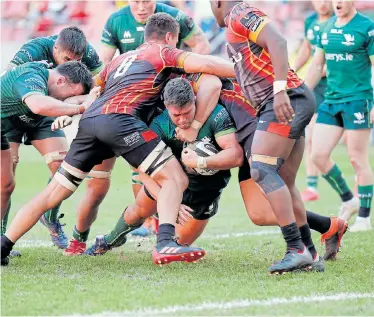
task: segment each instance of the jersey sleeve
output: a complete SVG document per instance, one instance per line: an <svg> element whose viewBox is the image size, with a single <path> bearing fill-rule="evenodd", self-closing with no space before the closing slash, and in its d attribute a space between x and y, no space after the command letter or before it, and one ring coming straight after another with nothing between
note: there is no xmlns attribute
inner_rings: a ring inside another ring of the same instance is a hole
<svg viewBox="0 0 374 317"><path fill-rule="evenodd" d="M182 50L170 47L167 46L162 48L161 54L165 64L165 67L170 67L183 70L184 68L184 62L186 58L190 53Z"/></svg>
<svg viewBox="0 0 374 317"><path fill-rule="evenodd" d="M13 83L12 88L14 95L24 102L25 98L31 95L37 94L42 95L48 95L47 80L41 76L34 73L30 74L26 73L17 78Z"/></svg>
<svg viewBox="0 0 374 317"><path fill-rule="evenodd" d="M107 21L105 25L102 33L101 42L102 43L108 46L115 48L117 48L119 44L118 40L115 34L114 33L114 27L113 18L111 15Z"/></svg>
<svg viewBox="0 0 374 317"><path fill-rule="evenodd" d="M214 125L213 123L214 129L213 133L214 131L215 138L236 132L236 128L233 121L228 112L223 106L219 105L216 107L216 111L214 111L213 117Z"/></svg>
<svg viewBox="0 0 374 317"><path fill-rule="evenodd" d="M369 56L373 61L374 57L374 23L371 23L371 25L369 28L367 35L367 43L366 48Z"/></svg>
<svg viewBox="0 0 374 317"><path fill-rule="evenodd" d="M152 129L166 144L167 139L166 134L163 130L162 127L161 119L163 116L163 114L162 114L154 118L149 127L150 127L151 131Z"/></svg>
<svg viewBox="0 0 374 317"><path fill-rule="evenodd" d="M191 74L186 74L182 75L182 78L184 78L189 81L191 85L193 88L195 94L198 92L200 83L202 78L203 78L204 74L200 73L193 73Z"/></svg>
<svg viewBox="0 0 374 317"><path fill-rule="evenodd" d="M233 13L230 18L230 23L229 27L233 33L239 36L244 37L255 43L256 43L258 37L262 30L271 20L262 12L254 8L251 8L250 12L242 12L234 16Z"/></svg>
<svg viewBox="0 0 374 317"><path fill-rule="evenodd" d="M97 74L104 68L104 64L103 63L100 59L95 49L89 44L88 43L86 50L84 58L82 61L87 67L90 71L93 76Z"/></svg>
<svg viewBox="0 0 374 317"><path fill-rule="evenodd" d="M39 44L37 43L37 39L34 39L24 44L17 52L13 58L9 63L13 66L18 66L28 62L39 61L43 60L44 59L48 59L44 56Z"/></svg>
<svg viewBox="0 0 374 317"><path fill-rule="evenodd" d="M179 36L180 40L185 41L189 39L195 32L197 30L197 26L194 21L192 17L189 16L181 11L179 11L178 16L180 15L181 16L179 20L177 20L180 26L180 31Z"/></svg>

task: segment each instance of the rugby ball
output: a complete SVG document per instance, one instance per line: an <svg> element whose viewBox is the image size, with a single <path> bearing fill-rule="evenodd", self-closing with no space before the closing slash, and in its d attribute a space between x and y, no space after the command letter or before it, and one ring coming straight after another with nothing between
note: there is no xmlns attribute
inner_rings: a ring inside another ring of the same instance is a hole
<svg viewBox="0 0 374 317"><path fill-rule="evenodd" d="M204 141L194 141L196 142L188 143L184 147L190 149L197 153L198 156L203 157L208 157L217 154L219 151L214 145L208 142ZM208 169L192 168L185 166L187 173L197 175L210 176L215 174L219 171L217 170Z"/></svg>

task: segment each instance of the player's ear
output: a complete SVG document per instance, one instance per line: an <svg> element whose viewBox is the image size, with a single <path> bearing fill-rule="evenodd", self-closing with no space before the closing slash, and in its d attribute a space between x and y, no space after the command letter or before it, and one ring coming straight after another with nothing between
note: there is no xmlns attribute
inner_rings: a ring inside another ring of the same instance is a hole
<svg viewBox="0 0 374 317"><path fill-rule="evenodd" d="M67 78L64 76L59 76L57 80L57 85L62 85L66 83L67 82Z"/></svg>

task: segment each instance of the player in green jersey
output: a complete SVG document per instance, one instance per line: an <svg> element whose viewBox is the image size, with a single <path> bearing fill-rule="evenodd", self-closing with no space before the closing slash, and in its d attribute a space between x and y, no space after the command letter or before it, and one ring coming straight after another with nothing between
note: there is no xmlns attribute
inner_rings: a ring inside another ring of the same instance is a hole
<svg viewBox="0 0 374 317"><path fill-rule="evenodd" d="M183 12L175 8L165 4L160 3L156 3L156 0L140 0L142 1L129 0L129 5L112 14L107 21L103 31L101 40L102 46L101 57L105 64L110 62L118 49L121 54L131 50L134 50L144 42L144 30L147 19L154 13L163 12L169 14L176 19L180 27L179 40L177 48L183 43L190 47L193 52L201 54L210 54L210 46L208 41L204 34L198 25L196 25L192 18Z"/></svg>
<svg viewBox="0 0 374 317"><path fill-rule="evenodd" d="M88 43L84 34L81 30L76 27L66 27L57 35L46 37L41 37L30 40L21 47L7 66L7 70L28 62L44 61L54 67L72 60L79 60L86 65L92 75L96 75L104 66L94 48ZM54 118L50 117L39 116L37 125L34 118L34 127L32 132L33 138L30 138L30 133L25 133L24 129L21 130L14 126L7 134L13 156L14 172L19 161L19 148L21 144L31 145L31 141L40 143L40 147L41 151L47 153L57 151L66 152L66 141L64 132L61 130L52 131L50 127L53 122ZM69 240L60 228L58 217L59 210L59 206L52 210L48 211L42 219L42 223L47 226L50 232L52 240L56 242L58 246L65 248ZM50 164L51 157L48 153L46 157L47 164ZM7 220L6 215L2 230L5 231ZM9 203L8 214L10 210L10 205ZM55 151L50 151L52 147ZM54 237L59 237L57 241Z"/></svg>
<svg viewBox="0 0 374 317"><path fill-rule="evenodd" d="M241 166L243 162L243 151L236 138L236 129L230 115L224 107L218 104L198 132L197 140L207 141L221 151L205 159L204 168L219 170L216 174L209 176L198 175L189 173L186 167L189 183L188 187L184 193L179 218L181 225L176 228L180 244L191 244L199 237L208 223L209 219L217 213L219 200L223 190L227 185L230 178L230 169ZM183 149L184 143L176 138L176 128L185 129L190 127L194 119L196 111L195 94L188 80L181 78L177 78L170 81L166 86L163 93L165 105L167 109L153 120L150 126L172 150L176 158L185 166L191 168L203 168L199 165L198 155L190 149ZM136 198L136 204L126 209L111 233L104 236L97 236L95 244L84 253L93 256L103 254L114 247L122 246L126 241L126 234L131 230L131 226L141 223L155 212L156 202L152 196L157 197L159 188L142 188Z"/></svg>
<svg viewBox="0 0 374 317"><path fill-rule="evenodd" d="M300 48L294 64L294 69L296 72L306 65L307 63L314 54L316 48L318 35L324 27L327 21L333 14L332 2L328 0L313 0L312 2L316 12L306 18L305 22L304 33L305 38ZM317 115L315 114L308 126L306 133L306 148L305 146L306 162L307 188L301 193L301 195L304 201L311 201L319 199L317 188L319 171L318 170L311 160L311 150L313 129ZM324 94L327 82L325 70L324 71L321 80L315 88L314 93L317 103L317 109L324 100Z"/></svg>
<svg viewBox="0 0 374 317"><path fill-rule="evenodd" d="M314 88L320 79L325 63L327 68L327 86L324 103L319 107L317 120L313 137L312 154L313 161L322 173L324 177L339 194L343 202L340 213L341 217L349 219L355 212L359 211L356 223L352 226L351 231L363 231L371 229L370 218L370 212L373 193L373 175L370 165L368 152L370 132L374 122L373 97L373 89L371 83L371 69L374 62L374 22L356 11L353 1L333 1L333 6L336 16L328 21L319 39L317 49L306 81L309 87ZM359 200L354 197L344 178L340 169L331 159L331 153L345 131L346 132L348 153L351 162L357 176Z"/></svg>
<svg viewBox="0 0 374 317"><path fill-rule="evenodd" d="M7 212L11 195L15 186L12 154L7 136L8 132L16 128L25 133L35 147L46 159L52 174L56 171L67 150L67 145L64 138L56 138L55 142L51 142L47 147L43 145L46 128L40 129L40 116L49 116L73 115L84 111L89 104L89 100L81 105L73 105L59 101L75 95L87 94L92 85L92 78L86 66L79 62L74 61L59 66L55 69L48 70L44 63L32 62L14 68L4 74L1 78L1 169L1 211L2 225Z"/></svg>

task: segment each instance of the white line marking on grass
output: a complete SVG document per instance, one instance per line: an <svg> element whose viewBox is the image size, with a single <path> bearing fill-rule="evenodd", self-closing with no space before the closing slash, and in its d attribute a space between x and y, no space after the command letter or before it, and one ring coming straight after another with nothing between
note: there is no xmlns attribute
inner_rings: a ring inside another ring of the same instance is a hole
<svg viewBox="0 0 374 317"><path fill-rule="evenodd" d="M219 234L207 234L200 237L202 239L221 239L234 238L243 237L258 236L275 235L280 234L280 230L260 230L262 231L244 232L237 233ZM45 240L30 240L20 239L16 244L16 246L22 248L45 247L52 247L53 245L51 241ZM129 242L138 242L142 241L148 238L134 237L130 236ZM94 240L88 242L88 244L94 242Z"/></svg>
<svg viewBox="0 0 374 317"><path fill-rule="evenodd" d="M339 293L334 295L315 295L307 297L278 298L274 298L267 300L250 300L248 299L225 302L205 302L197 304L192 304L177 306L168 306L161 309L149 307L136 310L129 310L121 312L111 312L109 311L98 314L90 315L81 315L77 314L71 316L140 316L149 316L156 315L173 314L181 312L195 312L207 310L227 310L245 308L255 306L261 306L265 307L277 305L301 303L320 302L331 301L352 300L374 298L374 293Z"/></svg>

